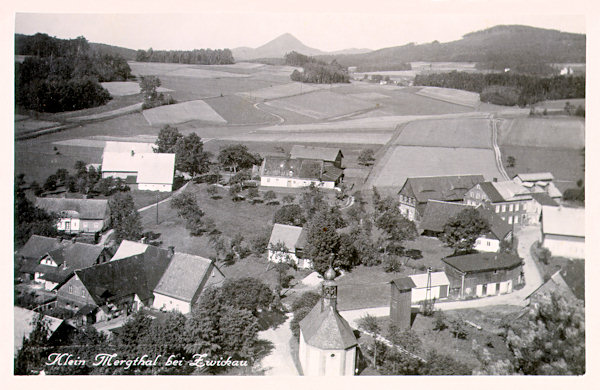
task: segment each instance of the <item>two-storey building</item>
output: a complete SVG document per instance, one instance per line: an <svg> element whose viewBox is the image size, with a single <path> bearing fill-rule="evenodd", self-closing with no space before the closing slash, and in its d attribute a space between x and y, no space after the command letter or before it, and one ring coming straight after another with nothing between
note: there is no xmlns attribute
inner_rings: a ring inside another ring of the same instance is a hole
<svg viewBox="0 0 600 390"><path fill-rule="evenodd" d="M492 210L510 225L520 225L528 223L528 209L532 207L532 195L528 189L512 181L504 181L500 182L483 182L476 185L464 194L464 203L472 206L486 205L490 206Z"/></svg>

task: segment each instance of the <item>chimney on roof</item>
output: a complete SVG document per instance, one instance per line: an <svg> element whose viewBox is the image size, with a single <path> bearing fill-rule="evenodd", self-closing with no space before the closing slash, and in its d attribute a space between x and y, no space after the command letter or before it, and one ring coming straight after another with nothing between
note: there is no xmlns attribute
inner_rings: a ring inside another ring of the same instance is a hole
<svg viewBox="0 0 600 390"><path fill-rule="evenodd" d="M493 179L493 182L498 182L498 180L495 176Z"/></svg>
<svg viewBox="0 0 600 390"><path fill-rule="evenodd" d="M168 255L169 257L173 257L175 252L174 253L174 249L175 247L173 246L169 246L168 249Z"/></svg>
<svg viewBox="0 0 600 390"><path fill-rule="evenodd" d="M135 154L134 150L131 150L131 156L134 156Z"/></svg>
<svg viewBox="0 0 600 390"><path fill-rule="evenodd" d="M140 239L140 243L145 244L147 243L147 237L143 237Z"/></svg>

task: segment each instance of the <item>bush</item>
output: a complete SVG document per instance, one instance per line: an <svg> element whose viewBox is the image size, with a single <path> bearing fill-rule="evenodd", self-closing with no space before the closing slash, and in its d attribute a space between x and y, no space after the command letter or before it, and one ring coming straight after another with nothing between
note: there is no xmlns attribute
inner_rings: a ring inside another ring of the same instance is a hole
<svg viewBox="0 0 600 390"><path fill-rule="evenodd" d="M402 264L400 260L397 256L391 255L386 255L383 261L383 264L385 272L400 272L402 268Z"/></svg>
<svg viewBox="0 0 600 390"><path fill-rule="evenodd" d="M358 157L358 163L361 165L367 166L372 165L372 164L375 159L374 155L374 151L371 149L366 149L362 150Z"/></svg>
<svg viewBox="0 0 600 390"><path fill-rule="evenodd" d="M512 106L519 104L520 90L515 87L510 87L495 85L493 85L483 89L480 95L480 100L483 102L495 104L499 105Z"/></svg>
<svg viewBox="0 0 600 390"><path fill-rule="evenodd" d="M467 331L463 323L463 319L455 319L451 321L450 326L450 332L455 338L462 339L466 339L468 335Z"/></svg>
<svg viewBox="0 0 600 390"><path fill-rule="evenodd" d="M434 325L433 330L438 331L442 331L448 328L446 321L445 315L440 311L434 313Z"/></svg>

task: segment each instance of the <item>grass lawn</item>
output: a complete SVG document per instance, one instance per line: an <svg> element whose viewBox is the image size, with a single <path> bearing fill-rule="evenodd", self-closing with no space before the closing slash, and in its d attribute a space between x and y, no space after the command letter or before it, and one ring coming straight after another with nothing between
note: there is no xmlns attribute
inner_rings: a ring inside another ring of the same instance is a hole
<svg viewBox="0 0 600 390"><path fill-rule="evenodd" d="M436 238L420 236L413 241L409 241L405 242L405 247L408 249L416 249L421 251L423 258L414 260L410 259L406 265L414 270L413 274L426 272L426 267L431 267L435 271L444 271L444 264L441 259L452 254L453 250L444 245L441 241Z"/></svg>
<svg viewBox="0 0 600 390"><path fill-rule="evenodd" d="M292 111L319 120L330 118L368 109L376 107L372 103L356 99L328 91L315 91L305 94L278 99L270 101L266 104L271 107L277 107Z"/></svg>
<svg viewBox="0 0 600 390"><path fill-rule="evenodd" d="M153 204L157 203L157 197L159 202L164 199L168 198L173 193L169 192L147 191L132 190L130 193L134 201L135 208L138 209Z"/></svg>
<svg viewBox="0 0 600 390"><path fill-rule="evenodd" d="M337 279L338 287L338 306L339 310L349 310L373 307L389 306L390 301L390 287L389 282L394 279L403 276L403 273L386 273L381 265L369 267L361 265Z"/></svg>
<svg viewBox="0 0 600 390"><path fill-rule="evenodd" d="M522 117L504 120L501 125L499 131L498 143L501 145L524 146L569 149L579 150L585 146L585 123L584 119L576 117L558 116L553 117Z"/></svg>
<svg viewBox="0 0 600 390"><path fill-rule="evenodd" d="M408 123L403 129L395 144L400 145L453 147L470 148L491 148L491 133L489 119L462 118L454 119L423 120Z"/></svg>

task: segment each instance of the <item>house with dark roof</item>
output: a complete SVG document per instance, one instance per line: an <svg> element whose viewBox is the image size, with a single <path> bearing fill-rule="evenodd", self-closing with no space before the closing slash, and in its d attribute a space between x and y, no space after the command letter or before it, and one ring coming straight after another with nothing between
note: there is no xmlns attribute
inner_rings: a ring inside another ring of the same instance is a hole
<svg viewBox="0 0 600 390"><path fill-rule="evenodd" d="M528 224L539 224L541 221L541 216L542 210L544 206L556 207L560 206L556 201L547 194L542 192L537 192L531 194L532 199L529 205L527 212Z"/></svg>
<svg viewBox="0 0 600 390"><path fill-rule="evenodd" d="M267 187L277 187L298 188L311 186L311 184L317 187L333 189L342 182L344 174L342 168L337 167L334 163L316 159L291 158L274 156L266 156L263 161L260 170L261 181L259 185Z"/></svg>
<svg viewBox="0 0 600 390"><path fill-rule="evenodd" d="M154 298L153 291L162 277L174 254L171 250L148 245L143 253L78 270L66 281L57 287L57 306L75 312L77 317L82 317L88 322L97 322L128 315L143 306L150 307Z"/></svg>
<svg viewBox="0 0 600 390"><path fill-rule="evenodd" d="M14 309L14 350L15 356L22 347L24 339L28 339L34 329L36 317L41 316L47 327L47 340L49 345L56 346L64 345L75 330L68 322L62 319L46 315L39 314L34 311L15 306Z"/></svg>
<svg viewBox="0 0 600 390"><path fill-rule="evenodd" d="M528 305L536 305L550 303L552 299L552 295L563 298L569 302L575 301L577 298L569 286L561 275L561 270L559 269L544 283L541 285L525 298Z"/></svg>
<svg viewBox="0 0 600 390"><path fill-rule="evenodd" d="M58 285L62 283L72 276L75 270L85 268L108 261L110 255L107 250L103 245L94 245L76 242L75 243L69 242L68 244L46 252L37 265L34 270L34 281L43 285L44 289L51 291Z"/></svg>
<svg viewBox="0 0 600 390"><path fill-rule="evenodd" d="M504 181L500 182L483 182L476 185L465 193L464 200L465 204L477 206L485 204L491 207L491 209L510 225L514 224L521 225L529 223L528 212L532 207L532 194L528 189L517 183L512 181Z"/></svg>
<svg viewBox="0 0 600 390"><path fill-rule="evenodd" d="M407 178L399 192L400 210L405 217L412 221L419 221L422 217L426 205L429 200L437 200L449 202L462 202L466 192L478 183L484 182L485 178L481 175L460 175L458 176L441 176L419 177L411 177Z"/></svg>
<svg viewBox="0 0 600 390"><path fill-rule="evenodd" d="M298 358L305 376L321 376L325 375L338 376L350 376L355 374L357 358L357 350L358 342L350 325L340 314L337 309L337 285L334 280L335 272L331 268L325 273L322 288L322 298L299 324L300 329Z"/></svg>
<svg viewBox="0 0 600 390"><path fill-rule="evenodd" d="M290 152L290 159L306 159L321 160L325 162L333 164L336 167L342 169L342 163L343 155L340 149L333 148L319 147L299 145L294 145Z"/></svg>
<svg viewBox="0 0 600 390"><path fill-rule="evenodd" d="M167 268L153 291L154 298L152 306L158 309L170 311L176 310L184 314L189 313L203 291L212 286L218 286L223 283L225 276L212 260L207 259L203 257L182 253L175 253L172 258Z"/></svg>
<svg viewBox="0 0 600 390"><path fill-rule="evenodd" d="M542 172L540 173L521 173L514 176L513 181L527 188L532 193L543 193L556 200L562 198L562 194L558 188L554 184L554 177L552 173L548 172Z"/></svg>
<svg viewBox="0 0 600 390"><path fill-rule="evenodd" d="M581 208L553 207L551 206L543 206L541 218L542 220L542 246L550 250L553 256L558 256L583 259L585 258L585 209Z"/></svg>
<svg viewBox="0 0 600 390"><path fill-rule="evenodd" d="M42 257L48 252L66 245L69 241L63 241L61 237L54 238L36 235L32 235L26 243L15 253L15 261L19 271L19 277L28 280L34 279L35 269L39 264Z"/></svg>
<svg viewBox="0 0 600 390"><path fill-rule="evenodd" d="M493 252L497 252L500 248L500 243L511 239L512 235L512 227L505 221L484 204L476 207L471 205L456 203L432 200L427 203L421 222L419 224L419 229L426 235L438 237L443 234L445 226L449 220L464 210L475 207L482 217L487 220L490 226L490 232L483 235L477 239L473 249L478 251Z"/></svg>
<svg viewBox="0 0 600 390"><path fill-rule="evenodd" d="M91 233L100 232L108 228L110 220L110 211L107 199L81 199L59 198L36 198L36 206L48 212L59 214L60 219L57 225L57 229L68 234Z"/></svg>
<svg viewBox="0 0 600 390"><path fill-rule="evenodd" d="M502 294L511 293L515 287L523 283L522 259L515 255L508 253L498 253L484 252L458 256L453 256L442 259L445 264L445 272L450 282L450 291L451 295L461 298L472 297L481 297Z"/></svg>
<svg viewBox="0 0 600 390"><path fill-rule="evenodd" d="M304 257L303 249L306 243L306 230L301 227L275 223L273 227L268 246L268 260L274 262L294 263L298 268L312 268L312 261Z"/></svg>

